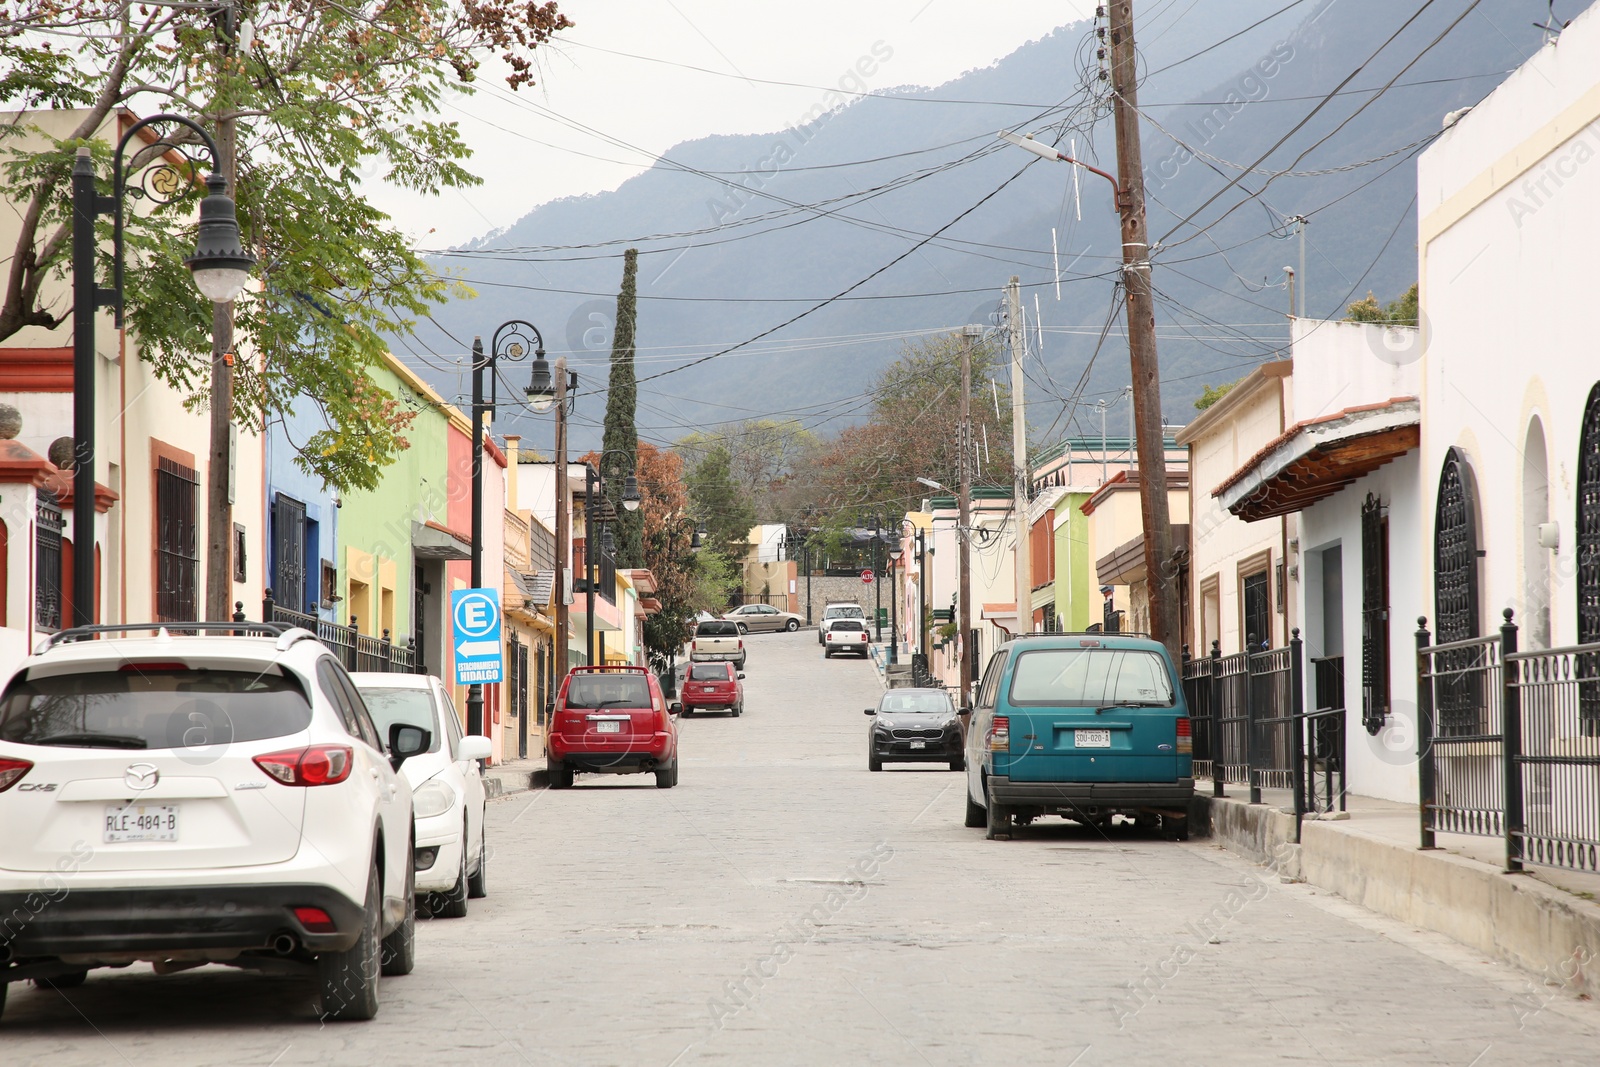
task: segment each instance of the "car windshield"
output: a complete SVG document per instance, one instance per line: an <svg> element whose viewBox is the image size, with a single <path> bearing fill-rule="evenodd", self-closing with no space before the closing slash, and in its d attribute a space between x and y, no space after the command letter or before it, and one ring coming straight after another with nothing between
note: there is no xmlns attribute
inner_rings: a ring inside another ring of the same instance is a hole
<svg viewBox="0 0 1600 1067"><path fill-rule="evenodd" d="M649 708L652 703L648 683L642 674L614 674L583 673L573 675L568 684L566 707L577 709L592 709L621 707L634 708Z"/></svg>
<svg viewBox="0 0 1600 1067"><path fill-rule="evenodd" d="M690 680L706 682L731 680L728 664L716 663L696 664L692 666L690 673Z"/></svg>
<svg viewBox="0 0 1600 1067"><path fill-rule="evenodd" d="M696 632L696 636L707 636L711 637L732 636L738 636L737 623L729 621L719 621L711 622L700 622Z"/></svg>
<svg viewBox="0 0 1600 1067"><path fill-rule="evenodd" d="M1008 701L1017 705L1057 705L1107 707L1118 705L1170 707L1175 701L1164 659L1153 651L1098 648L1033 649L1017 655Z"/></svg>
<svg viewBox="0 0 1600 1067"><path fill-rule="evenodd" d="M829 607L825 613L825 617L832 619L856 618L864 618L864 613L860 607L855 605Z"/></svg>
<svg viewBox="0 0 1600 1067"><path fill-rule="evenodd" d="M948 696L934 692L918 692L900 693L890 692L883 697L878 710L886 714L953 714L953 706Z"/></svg>
<svg viewBox="0 0 1600 1067"><path fill-rule="evenodd" d="M861 632L865 627L859 622L851 620L840 620L833 625L831 629L836 632Z"/></svg>
<svg viewBox="0 0 1600 1067"><path fill-rule="evenodd" d="M96 670L33 678L24 673L14 678L0 697L0 740L24 744L106 748L151 749L193 748L287 736L307 729L313 709L298 682L275 667L262 671L190 669L168 665L143 667L131 664L117 670Z"/></svg>
<svg viewBox="0 0 1600 1067"><path fill-rule="evenodd" d="M388 738L391 726L398 723L427 729L432 736L428 753L440 751L441 732L435 713L435 703L430 690L415 688L374 688L358 687L381 737Z"/></svg>

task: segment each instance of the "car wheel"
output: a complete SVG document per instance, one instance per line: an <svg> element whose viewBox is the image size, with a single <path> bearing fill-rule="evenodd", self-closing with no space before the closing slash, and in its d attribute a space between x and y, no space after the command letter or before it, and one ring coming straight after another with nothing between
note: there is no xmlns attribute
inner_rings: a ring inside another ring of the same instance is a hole
<svg viewBox="0 0 1600 1067"><path fill-rule="evenodd" d="M476 872L470 875L468 881L468 894L470 898L479 899L487 897L487 867L489 859L486 843L486 831L480 830L479 862Z"/></svg>
<svg viewBox="0 0 1600 1067"><path fill-rule="evenodd" d="M791 619L787 621L785 629L789 632L796 632L799 628L799 622L795 619Z"/></svg>
<svg viewBox="0 0 1600 1067"><path fill-rule="evenodd" d="M415 874L414 865L408 865L404 917L400 925L383 939L381 949L381 973L385 976L401 976L411 974L415 966Z"/></svg>
<svg viewBox="0 0 1600 1067"><path fill-rule="evenodd" d="M742 704L735 704L730 710L733 717L737 717L741 716L743 711Z"/></svg>
<svg viewBox="0 0 1600 1067"><path fill-rule="evenodd" d="M950 760L949 767L950 771L960 772L965 770L965 763L964 756L959 756Z"/></svg>
<svg viewBox="0 0 1600 1067"><path fill-rule="evenodd" d="M675 758L669 770L657 770L655 774L657 789L668 789L674 787L678 780L678 765Z"/></svg>
<svg viewBox="0 0 1600 1067"><path fill-rule="evenodd" d="M964 825L968 828L984 828L987 823L987 815L985 809L974 801L971 796L970 787L966 791L966 804Z"/></svg>
<svg viewBox="0 0 1600 1067"><path fill-rule="evenodd" d="M737 627L739 635L748 635L749 631L749 627L744 623L737 623Z"/></svg>
<svg viewBox="0 0 1600 1067"><path fill-rule="evenodd" d="M61 990L76 988L84 984L88 974L88 970L80 970L45 978L33 979L33 983L37 988Z"/></svg>
<svg viewBox="0 0 1600 1067"><path fill-rule="evenodd" d="M825 648L824 653L824 658L827 659L832 658L832 653L831 649Z"/></svg>
<svg viewBox="0 0 1600 1067"><path fill-rule="evenodd" d="M547 760L548 789L566 789L572 787L574 775L570 767L562 761L554 760Z"/></svg>
<svg viewBox="0 0 1600 1067"><path fill-rule="evenodd" d="M441 894L440 906L435 911L436 916L444 918L464 918L468 913L468 885L466 856L467 840L464 820L460 862L457 881L451 889Z"/></svg>
<svg viewBox="0 0 1600 1067"><path fill-rule="evenodd" d="M883 764L876 752L869 750L869 759L868 761L869 771L876 772L881 772L883 769Z"/></svg>
<svg viewBox="0 0 1600 1067"><path fill-rule="evenodd" d="M320 989L321 1018L336 1021L365 1021L376 1017L379 1008L378 987L381 964L381 921L382 899L379 867L375 864L369 872L369 883L366 892L363 925L355 944L345 951L321 953L317 958Z"/></svg>
<svg viewBox="0 0 1600 1067"><path fill-rule="evenodd" d="M993 840L1003 836L1009 840L1012 836L1012 816L1009 808L996 802L991 788L988 793L986 815L987 839Z"/></svg>
<svg viewBox="0 0 1600 1067"><path fill-rule="evenodd" d="M695 713L693 708L688 706L683 706L681 713L681 717L686 718L693 717L694 713Z"/></svg>
<svg viewBox="0 0 1600 1067"><path fill-rule="evenodd" d="M0 983L0 1017L3 1017L4 1010L7 992L9 988L9 983Z"/></svg>

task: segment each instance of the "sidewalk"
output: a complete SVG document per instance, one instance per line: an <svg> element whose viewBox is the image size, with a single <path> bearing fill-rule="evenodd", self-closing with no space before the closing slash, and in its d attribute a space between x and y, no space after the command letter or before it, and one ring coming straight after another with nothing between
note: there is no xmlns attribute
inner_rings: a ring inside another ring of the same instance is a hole
<svg viewBox="0 0 1600 1067"><path fill-rule="evenodd" d="M491 799L542 787L546 780L546 763L542 754L524 759L513 759L484 769L483 778L487 797Z"/></svg>
<svg viewBox="0 0 1600 1067"><path fill-rule="evenodd" d="M1295 844L1291 794L1286 790L1262 790L1263 804L1248 804L1248 787L1230 785L1225 798L1212 798L1209 779L1196 784L1201 800L1209 809L1212 836L1222 845L1267 865L1283 878L1316 885L1368 909L1450 937L1473 948L1525 968L1575 994L1600 995L1600 874L1526 864L1526 874L1504 872L1504 839L1438 833L1436 849L1421 850L1418 806L1353 795L1347 796L1347 812L1305 816L1299 844Z"/></svg>

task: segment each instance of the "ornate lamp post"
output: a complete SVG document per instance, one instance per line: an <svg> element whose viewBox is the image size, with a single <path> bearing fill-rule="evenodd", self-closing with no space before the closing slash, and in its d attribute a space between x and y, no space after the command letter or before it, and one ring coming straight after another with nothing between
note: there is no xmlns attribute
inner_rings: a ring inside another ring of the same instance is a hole
<svg viewBox="0 0 1600 1067"><path fill-rule="evenodd" d="M594 621L594 603L597 578L594 568L599 526L595 519L597 490L604 494L604 480L595 464L585 464L585 515L586 537L585 564L587 659L592 666L595 661L596 643ZM631 457L618 448L600 452L599 463L603 464L608 456L622 456L628 468L622 495L622 505L626 510L635 511L640 507L641 499L636 477L632 469ZM610 544L602 544L601 549L609 556ZM609 529L603 535L609 538Z"/></svg>
<svg viewBox="0 0 1600 1067"><path fill-rule="evenodd" d="M554 666L558 681L565 678L568 668L569 618L567 575L571 561L567 448L567 424L574 404L578 381L576 372L567 370L564 356L557 360L554 373L542 352L536 352L527 393L529 406L535 413L543 413L555 406L556 558L553 595L556 615L555 653Z"/></svg>
<svg viewBox="0 0 1600 1067"><path fill-rule="evenodd" d="M897 664L899 640L898 635L898 617L897 606L899 597L898 582L899 563L903 554L902 544L897 540L888 551L889 564L891 575L891 614L890 643L887 662L892 665Z"/></svg>
<svg viewBox="0 0 1600 1067"><path fill-rule="evenodd" d="M95 313L103 307L113 308L117 327L123 324L125 200L130 193L159 204L171 203L188 194L200 165L193 152L202 146L207 157L207 194L201 201L196 251L183 262L191 269L197 289L215 304L229 304L244 288L255 260L242 246L234 202L220 173L221 157L215 141L197 122L178 115L158 114L133 124L120 139L114 152L112 196L97 195L93 162L89 147L79 147L71 175L73 221L72 264L74 279L74 471L73 488L74 586L72 626L91 625L96 607L94 538L96 371ZM161 130L140 154L154 153L164 162L144 169L138 188L129 190L125 152L134 137L158 127L181 127L201 143L175 139L176 131ZM96 249L95 220L106 213L113 217L113 285L108 290L97 285L94 267ZM170 160L174 152L189 165L183 168Z"/></svg>
<svg viewBox="0 0 1600 1067"><path fill-rule="evenodd" d="M531 343L537 364L543 361L542 337L536 327L526 321L513 319L501 324L493 334L489 351L485 354L480 336L475 336L472 351L473 383L471 461L471 560L470 585L474 588L482 587L483 488L482 484L483 440L486 431L485 416L492 416L498 401L497 363L500 358L515 362L526 358ZM483 685L475 683L469 687L467 701L467 734L478 735L484 732ZM525 390L527 405L537 411L540 397L535 376ZM486 369L491 375L490 398L486 403L483 394L483 376Z"/></svg>

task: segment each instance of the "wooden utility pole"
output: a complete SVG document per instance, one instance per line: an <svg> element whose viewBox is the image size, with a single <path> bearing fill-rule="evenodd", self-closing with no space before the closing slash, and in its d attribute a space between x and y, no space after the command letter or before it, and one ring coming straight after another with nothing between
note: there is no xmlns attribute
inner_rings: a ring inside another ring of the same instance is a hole
<svg viewBox="0 0 1600 1067"><path fill-rule="evenodd" d="M568 375L566 357L557 358L554 367L556 408L555 473L555 490L556 494L555 517L556 555L553 594L555 609L554 659L557 687L568 672L568 650L569 610L567 602L566 572L571 560L571 549L568 524L569 494L567 475L567 405Z"/></svg>
<svg viewBox="0 0 1600 1067"><path fill-rule="evenodd" d="M975 651L972 646L971 577L970 550L971 528L971 477L974 441L971 416L971 368L973 348L982 331L982 326L969 324L963 327L961 351L961 368L962 388L960 404L958 521L957 532L959 551L959 585L958 602L960 665L960 707L971 707Z"/></svg>
<svg viewBox="0 0 1600 1067"><path fill-rule="evenodd" d="M1029 476L1027 466L1026 416L1024 398L1023 359L1025 352L1025 337L1020 296L1019 278L1013 275L1007 289L1007 317L1012 360L1011 379L1013 426L1012 456L1014 477L1013 504L1018 623L1018 633L1032 632L1031 591L1032 587L1028 513L1029 501Z"/></svg>
<svg viewBox="0 0 1600 1067"><path fill-rule="evenodd" d="M232 521L234 458L233 451L233 303L213 303L213 345L209 402L209 437L206 503L206 571L205 620L229 621L233 614ZM227 180L229 196L235 192L237 124L224 103L224 114L216 121L217 171ZM306 610L305 588L297 590L274 590L275 597L295 611Z"/></svg>
<svg viewBox="0 0 1600 1067"><path fill-rule="evenodd" d="M1173 552L1169 515L1159 376L1137 102L1137 55L1133 27L1132 0L1112 0L1108 5L1114 116L1120 191L1118 205L1121 219L1132 391L1138 458L1151 636L1165 644L1174 659L1179 655L1178 591L1169 565Z"/></svg>

